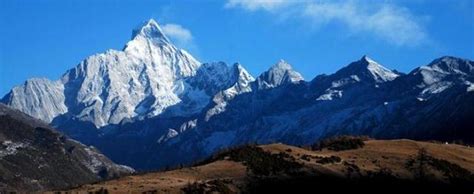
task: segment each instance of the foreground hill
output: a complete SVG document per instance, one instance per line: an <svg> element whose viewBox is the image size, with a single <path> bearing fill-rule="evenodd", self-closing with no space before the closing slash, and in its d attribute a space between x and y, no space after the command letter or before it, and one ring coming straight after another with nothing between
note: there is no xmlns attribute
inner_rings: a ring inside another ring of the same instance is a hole
<svg viewBox="0 0 474 194"><path fill-rule="evenodd" d="M0 103L0 193L11 191L29 192L63 188L69 187L115 177L133 172L131 168L115 164L93 147L88 147L57 132L46 124L23 113L12 109L5 105Z"/></svg>
<svg viewBox="0 0 474 194"><path fill-rule="evenodd" d="M299 147L282 144L273 144L258 146L245 146L222 152L199 164L192 167L160 172L155 172L123 177L118 179L75 188L70 191L85 193L98 191L117 193L141 193L146 192L157 193L194 193L213 192L226 193L284 191L309 191L317 189L345 190L360 189L367 191L384 187L385 191L417 189L431 190L440 189L466 189L472 192L474 165L474 149L466 146L422 142L402 139L403 140L366 140L363 147L346 150L343 146L340 151L335 151L334 145L325 147L320 146L321 150L304 149Z"/></svg>

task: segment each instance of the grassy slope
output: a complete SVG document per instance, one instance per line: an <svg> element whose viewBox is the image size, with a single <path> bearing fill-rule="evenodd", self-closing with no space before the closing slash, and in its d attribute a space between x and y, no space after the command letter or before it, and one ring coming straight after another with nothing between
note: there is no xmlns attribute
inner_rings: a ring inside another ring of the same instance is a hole
<svg viewBox="0 0 474 194"><path fill-rule="evenodd" d="M370 140L365 142L365 147L357 149L336 152L331 150L313 151L283 144L274 144L258 146L264 150L276 154L283 152L288 154L303 166L300 170L306 175L313 175L346 178L350 177L369 177L375 173L388 170L392 178L404 180L413 180L415 176L414 172L407 167L407 161L416 157L420 148L425 148L429 156L447 161L450 163L458 165L472 174L474 170L474 148L458 145L448 145L406 140ZM82 186L72 190L84 193L106 189L110 192L117 193L139 193L150 191L180 193L184 187L189 187L190 183L198 182L200 186L209 189L210 185L204 183L214 180L232 180L225 183L226 191L234 192L246 187L248 180L255 180L249 178L263 178L259 176L255 176L251 171L246 170L246 166L239 162L232 161L228 159L220 159L204 165L163 172L158 172L129 176L118 179L100 183ZM447 177L440 171L430 166L427 171L431 179L447 183ZM315 161L332 156L338 156L342 161L333 161L325 164L321 164ZM282 173L271 177L279 179L294 176L287 173Z"/></svg>

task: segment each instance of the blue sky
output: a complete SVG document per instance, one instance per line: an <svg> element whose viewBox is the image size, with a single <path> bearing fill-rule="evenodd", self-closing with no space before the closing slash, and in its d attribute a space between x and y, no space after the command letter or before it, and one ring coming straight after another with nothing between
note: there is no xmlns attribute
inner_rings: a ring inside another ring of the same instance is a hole
<svg viewBox="0 0 474 194"><path fill-rule="evenodd" d="M228 63L241 62L255 77L280 59L285 59L309 81L320 73L329 74L366 54L391 69L407 72L440 56L451 55L474 60L474 1L468 0L357 0L347 1L305 0L301 1L271 0L174 1L148 0L101 1L95 0L34 0L28 1L2 0L0 6L0 96L4 95L13 87L32 77L45 77L56 80L68 69L73 67L87 56L110 49L121 49L130 38L133 29L143 21L153 18L165 28L170 37L178 46L186 49L202 62L217 61L224 61Z"/></svg>

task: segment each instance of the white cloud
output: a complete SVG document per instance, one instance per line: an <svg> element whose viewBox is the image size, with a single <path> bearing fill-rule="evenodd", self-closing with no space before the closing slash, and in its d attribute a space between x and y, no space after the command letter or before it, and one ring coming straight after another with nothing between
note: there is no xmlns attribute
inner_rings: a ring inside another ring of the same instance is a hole
<svg viewBox="0 0 474 194"><path fill-rule="evenodd" d="M389 4L383 4L379 5L375 8L352 1L347 2L331 3L325 2L313 3L307 6L303 11L303 15L310 18L314 22L320 24L331 22L339 22L345 24L351 31L364 33L367 32L371 33L389 42L399 46L408 45L415 45L426 39L426 34L421 26L416 22L416 18L410 13L408 9Z"/></svg>
<svg viewBox="0 0 474 194"><path fill-rule="evenodd" d="M235 8L239 7L250 11L255 11L260 9L268 11L272 11L279 8L287 6L296 2L298 1L296 0L291 1L289 0L228 0L228 1L225 6L227 8Z"/></svg>
<svg viewBox="0 0 474 194"><path fill-rule="evenodd" d="M190 30L189 30L185 28L180 25L176 24L164 24L166 25L162 25L161 28L165 35L175 41L177 41L178 44L188 44L192 42L193 37Z"/></svg>
<svg viewBox="0 0 474 194"><path fill-rule="evenodd" d="M190 30L178 24L169 23L167 24L160 25L161 29L166 36L179 48L181 48L186 50L194 55L194 57L200 58L199 57L199 49L197 45L196 45L192 34Z"/></svg>
<svg viewBox="0 0 474 194"><path fill-rule="evenodd" d="M426 40L427 35L423 27L418 23L417 18L406 8L384 2L374 1L351 1L305 0L301 1L293 0L259 0L255 1L241 0L229 0L225 7L241 7L248 11L255 11L259 9L265 10L275 14L280 14L280 12L275 12L276 9L284 9L286 14L291 13L293 17L305 19L314 24L322 26L333 22L343 24L351 32L358 34L362 34L369 33L392 44L399 46L410 46L417 45Z"/></svg>

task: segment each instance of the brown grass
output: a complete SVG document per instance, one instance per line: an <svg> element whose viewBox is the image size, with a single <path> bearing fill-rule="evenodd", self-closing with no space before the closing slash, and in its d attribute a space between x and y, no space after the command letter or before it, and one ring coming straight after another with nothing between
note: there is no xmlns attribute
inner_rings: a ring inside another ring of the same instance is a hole
<svg viewBox="0 0 474 194"><path fill-rule="evenodd" d="M428 154L432 157L443 160L456 164L469 171L474 173L474 149L466 146L450 144L449 145L408 140L403 139L401 140L367 140L363 148L341 151L333 151L329 150L315 151L282 144L274 144L258 146L264 150L276 154L283 152L288 154L298 162L304 165L304 169L317 174L332 175L340 177L355 176L365 176L370 173L383 171L389 169L393 176L403 179L414 179L413 173L406 166L406 162L415 156L421 148L425 148ZM148 191L156 191L159 193L182 193L182 188L196 182L206 182L219 179L230 179L237 184L241 183L243 184L248 176L246 168L243 164L227 160L219 160L201 166L181 169L164 172L151 173L124 177L119 179L90 185L85 185L72 190L72 193L85 193L103 188L113 193L140 193ZM318 159L334 156L343 159L339 162L334 162L322 164L316 162ZM443 175L438 172L431 172L441 180Z"/></svg>

